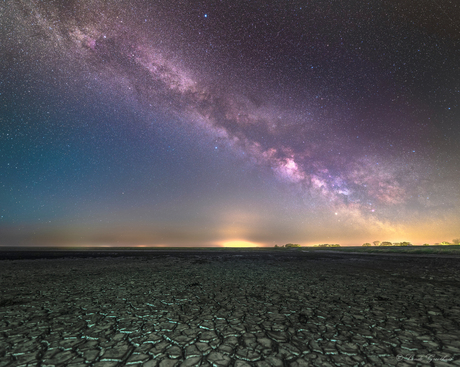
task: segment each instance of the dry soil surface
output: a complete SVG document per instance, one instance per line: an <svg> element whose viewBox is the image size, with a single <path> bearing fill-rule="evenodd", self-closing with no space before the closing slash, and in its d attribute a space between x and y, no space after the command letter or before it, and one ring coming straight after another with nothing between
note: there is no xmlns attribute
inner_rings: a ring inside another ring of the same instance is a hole
<svg viewBox="0 0 460 367"><path fill-rule="evenodd" d="M434 257L399 257L346 254L304 253L300 251L275 251L262 254L243 252L169 252L137 256L113 256L49 259L0 260L0 366L157 366L162 367L185 366L254 366L258 367L307 366L460 366L460 260Z"/></svg>

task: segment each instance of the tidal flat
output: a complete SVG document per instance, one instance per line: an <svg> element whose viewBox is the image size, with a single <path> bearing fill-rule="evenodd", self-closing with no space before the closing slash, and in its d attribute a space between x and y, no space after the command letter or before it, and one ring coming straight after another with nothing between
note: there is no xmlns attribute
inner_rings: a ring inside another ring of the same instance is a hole
<svg viewBox="0 0 460 367"><path fill-rule="evenodd" d="M207 250L132 252L114 251L63 254L0 256L0 366L161 366L253 366L258 367L283 366L460 366L459 322L460 318L460 258L398 256L292 251Z"/></svg>

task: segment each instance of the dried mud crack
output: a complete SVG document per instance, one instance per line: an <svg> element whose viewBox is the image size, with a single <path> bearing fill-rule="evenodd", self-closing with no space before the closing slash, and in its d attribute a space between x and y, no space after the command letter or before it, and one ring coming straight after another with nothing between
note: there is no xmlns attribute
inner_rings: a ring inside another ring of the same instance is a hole
<svg viewBox="0 0 460 367"><path fill-rule="evenodd" d="M319 255L304 253L243 254L209 253L87 258L0 260L0 366L158 366L163 367L186 366L276 366L460 366L460 289L457 278L460 270L460 259L396 258L338 255Z"/></svg>

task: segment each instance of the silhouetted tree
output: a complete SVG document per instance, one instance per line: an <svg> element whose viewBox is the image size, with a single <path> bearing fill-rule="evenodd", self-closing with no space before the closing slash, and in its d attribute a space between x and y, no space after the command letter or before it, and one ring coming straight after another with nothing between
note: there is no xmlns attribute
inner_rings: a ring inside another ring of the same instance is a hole
<svg viewBox="0 0 460 367"><path fill-rule="evenodd" d="M426 243L424 244L422 245L424 246L431 246L427 243Z"/></svg>
<svg viewBox="0 0 460 367"><path fill-rule="evenodd" d="M380 246L392 246L392 243L388 241L385 241L381 243Z"/></svg>
<svg viewBox="0 0 460 367"><path fill-rule="evenodd" d="M372 245L369 243L365 243L361 246L365 246L368 247Z"/></svg>
<svg viewBox="0 0 460 367"><path fill-rule="evenodd" d="M458 239L453 239L452 242L454 245L460 245L460 238L456 238Z"/></svg>
<svg viewBox="0 0 460 367"><path fill-rule="evenodd" d="M381 242L379 241L373 241L373 245L375 246L379 246Z"/></svg>

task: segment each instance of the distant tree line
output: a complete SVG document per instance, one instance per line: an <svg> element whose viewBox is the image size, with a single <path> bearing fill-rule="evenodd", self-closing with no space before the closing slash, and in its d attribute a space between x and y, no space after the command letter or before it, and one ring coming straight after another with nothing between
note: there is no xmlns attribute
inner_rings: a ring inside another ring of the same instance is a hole
<svg viewBox="0 0 460 367"><path fill-rule="evenodd" d="M280 246L276 244L274 247L278 249L287 248L287 249L292 248L299 248L302 246L298 244L289 243L284 245L282 245ZM313 245L313 247L340 247L340 245L338 244L316 244L318 245Z"/></svg>
<svg viewBox="0 0 460 367"><path fill-rule="evenodd" d="M444 241L440 243L434 243L435 246L452 245L460 245L460 238L456 238L458 239L453 239L452 242Z"/></svg>
<svg viewBox="0 0 460 367"><path fill-rule="evenodd" d="M406 241L402 242L396 242L394 243L387 241L382 242L378 241L373 241L373 245L376 246L413 246L412 243ZM435 246L448 245L460 245L460 238L456 238L458 239L453 239L451 243L446 241L444 241L440 243L436 243L434 244ZM364 243L362 246L368 247L372 246L371 243ZM425 246L431 246L427 243L426 243L422 245Z"/></svg>
<svg viewBox="0 0 460 367"><path fill-rule="evenodd" d="M278 246L277 244L273 247L278 248L299 248L301 247L300 244L287 243L289 244Z"/></svg>

